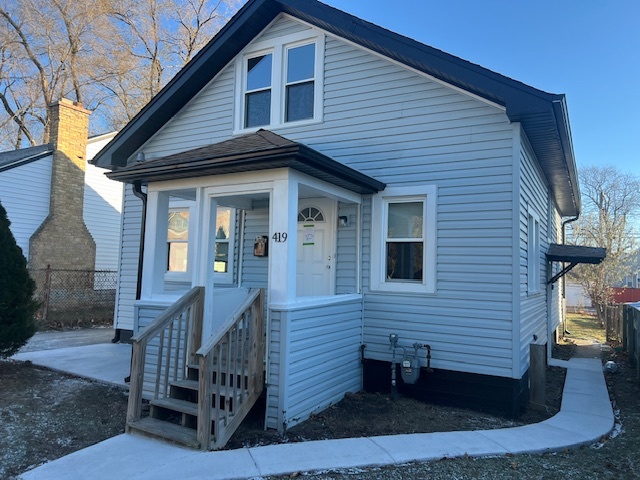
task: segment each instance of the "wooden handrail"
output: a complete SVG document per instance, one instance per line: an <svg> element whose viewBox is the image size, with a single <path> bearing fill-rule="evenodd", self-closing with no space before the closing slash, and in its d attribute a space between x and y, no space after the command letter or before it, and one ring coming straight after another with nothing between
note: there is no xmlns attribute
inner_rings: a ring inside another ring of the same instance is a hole
<svg viewBox="0 0 640 480"><path fill-rule="evenodd" d="M203 291L205 287L199 286L194 287L169 307L158 317L143 330L131 338L131 342L139 342L150 339L161 332L175 316L196 300Z"/></svg>
<svg viewBox="0 0 640 480"><path fill-rule="evenodd" d="M127 415L127 424L133 423L141 418L146 356L148 343L156 337L160 335L160 345L158 349L157 369L154 387L154 399L160 394L160 382L161 362L164 356L164 373L162 394L166 396L170 368L174 370L171 379L175 380L177 376L175 369L179 366L182 358L186 358L187 352L191 360L194 350L199 348L202 325L202 306L204 295L204 287L199 286L193 288L168 308L142 331L132 337L132 357L129 400ZM170 357L170 352L176 342L182 342L182 347L176 347L174 352L173 363ZM178 320L178 333L174 340L173 323ZM165 331L168 326L169 332L167 343L168 352L165 352ZM186 351L188 343L190 352ZM184 322L184 335L182 326Z"/></svg>
<svg viewBox="0 0 640 480"><path fill-rule="evenodd" d="M264 289L250 291L249 296L231 316L225 321L215 334L206 341L196 353L199 366L197 437L202 449L219 448L223 447L258 398L264 386L264 317L263 313ZM226 378L225 405L221 408L219 400L221 396L221 378ZM211 400L212 394L216 400L211 408ZM211 382L215 374L215 385Z"/></svg>

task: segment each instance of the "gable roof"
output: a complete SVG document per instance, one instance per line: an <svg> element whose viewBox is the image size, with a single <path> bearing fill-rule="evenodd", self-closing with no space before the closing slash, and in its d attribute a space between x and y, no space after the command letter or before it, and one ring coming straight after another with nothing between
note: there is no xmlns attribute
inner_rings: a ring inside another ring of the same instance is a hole
<svg viewBox="0 0 640 480"><path fill-rule="evenodd" d="M386 185L322 154L300 143L292 141L267 130L260 129L258 132L239 136L214 144L152 160L139 162L106 174L109 178L131 183L137 181L159 181L207 175L244 172L280 168L291 168L354 192L362 194L375 193L384 189Z"/></svg>
<svg viewBox="0 0 640 480"><path fill-rule="evenodd" d="M0 152L0 172L1 172L29 163L53 154L54 149L52 144L45 144L37 146L3 152Z"/></svg>
<svg viewBox="0 0 640 480"><path fill-rule="evenodd" d="M578 215L582 209L565 95L547 93L477 65L385 29L314 0L249 0L221 30L136 116L93 160L96 165L110 168L125 167L128 158L160 129L256 36L281 13L288 14L333 34L450 84L505 107L508 118L512 121L521 123L550 185L556 203L562 216Z"/></svg>

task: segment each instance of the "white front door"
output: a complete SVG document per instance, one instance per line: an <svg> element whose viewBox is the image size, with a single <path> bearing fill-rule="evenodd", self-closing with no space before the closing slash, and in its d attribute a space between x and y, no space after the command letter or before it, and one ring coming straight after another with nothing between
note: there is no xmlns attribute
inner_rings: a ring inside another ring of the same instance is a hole
<svg viewBox="0 0 640 480"><path fill-rule="evenodd" d="M298 297L334 295L335 245L336 226L335 219L336 201L325 198L315 198L299 200L297 239L297 265L296 292Z"/></svg>

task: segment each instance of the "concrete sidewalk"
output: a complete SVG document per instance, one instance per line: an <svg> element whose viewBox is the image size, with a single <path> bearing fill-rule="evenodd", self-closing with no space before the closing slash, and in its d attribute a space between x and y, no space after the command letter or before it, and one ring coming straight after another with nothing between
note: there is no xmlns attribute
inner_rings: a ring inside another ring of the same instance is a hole
<svg viewBox="0 0 640 480"><path fill-rule="evenodd" d="M594 442L610 432L614 425L614 417L602 369L601 361L597 358L575 358L569 361L553 360L551 364L567 368L561 411L552 418L537 424L506 429L402 435L303 442L214 452L194 451L159 441L132 435L120 435L24 473L21 479L152 479L156 480L182 478L232 479L251 478L308 471L340 469L433 460L445 457L502 455L560 450ZM97 363L108 369L113 367L111 354L98 345L78 348L87 350L82 355L92 352L94 357L103 359ZM64 349L51 359L60 367L63 355L67 354L71 364L80 352L75 349ZM39 364L46 364L45 355L40 355Z"/></svg>

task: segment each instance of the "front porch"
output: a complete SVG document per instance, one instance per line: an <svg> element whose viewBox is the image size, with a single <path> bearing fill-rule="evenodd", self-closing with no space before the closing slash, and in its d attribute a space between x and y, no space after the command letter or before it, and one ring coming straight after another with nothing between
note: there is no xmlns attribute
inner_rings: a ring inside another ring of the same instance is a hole
<svg viewBox="0 0 640 480"><path fill-rule="evenodd" d="M339 400L345 393L361 390L360 346L362 342L361 245L362 196L385 186L303 146L266 132L247 136L265 140L281 139L275 149L271 145L269 153L278 162L266 163L265 152L248 154L242 168L231 169L230 162L240 154L227 152L224 160L212 161L202 150L194 159L194 151L177 155L174 168L170 157L138 164L112 173L118 179L147 182L144 249L140 296L135 305L131 403L127 428L140 428L158 435L157 426L140 424L142 398L151 401L151 416L173 420L181 427L197 427L197 436L174 433L174 439L205 449L220 448L231 434L221 431L229 425L235 428L266 385L267 405L265 428L284 430ZM233 384L220 383L217 379L233 379L236 365L243 367ZM185 382L198 378L198 385L189 382L191 393L180 390ZM175 400L198 400L193 404L176 406ZM253 385L236 398L236 388ZM209 153L218 152L220 144L207 147ZM212 371L208 362L217 362L220 369ZM249 360L256 362L253 369L244 370ZM201 168L189 170L196 162ZM224 393L233 386L233 395ZM171 408L165 399L173 398Z"/></svg>

